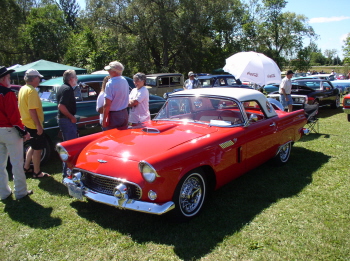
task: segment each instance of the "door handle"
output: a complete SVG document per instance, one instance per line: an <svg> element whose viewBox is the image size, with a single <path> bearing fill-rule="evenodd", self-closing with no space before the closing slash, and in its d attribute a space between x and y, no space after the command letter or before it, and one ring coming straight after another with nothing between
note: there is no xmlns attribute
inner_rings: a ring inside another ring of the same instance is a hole
<svg viewBox="0 0 350 261"><path fill-rule="evenodd" d="M276 126L276 123L274 122L268 126L272 127Z"/></svg>

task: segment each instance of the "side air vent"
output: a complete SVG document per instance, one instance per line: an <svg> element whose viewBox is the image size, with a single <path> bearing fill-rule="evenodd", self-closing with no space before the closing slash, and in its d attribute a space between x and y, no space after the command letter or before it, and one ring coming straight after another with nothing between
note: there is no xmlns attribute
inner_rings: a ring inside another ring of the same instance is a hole
<svg viewBox="0 0 350 261"><path fill-rule="evenodd" d="M223 150L224 149L233 145L234 145L234 142L231 140L225 142L220 144L220 146Z"/></svg>

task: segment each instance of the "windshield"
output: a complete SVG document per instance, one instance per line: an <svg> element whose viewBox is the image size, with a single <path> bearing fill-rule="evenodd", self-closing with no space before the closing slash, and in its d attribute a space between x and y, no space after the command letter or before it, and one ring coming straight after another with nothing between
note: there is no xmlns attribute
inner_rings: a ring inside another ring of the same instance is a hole
<svg viewBox="0 0 350 261"><path fill-rule="evenodd" d="M239 105L239 102L233 100L221 98L199 97L173 97L168 99L166 103L154 119L155 120L173 120L188 121L199 122L212 125L223 126L229 126L243 123L243 119L242 112Z"/></svg>
<svg viewBox="0 0 350 261"><path fill-rule="evenodd" d="M75 99L78 101L89 100L93 99L94 100L96 99L97 95L96 91L90 86L84 83L79 84L73 88L74 90ZM48 101L56 102L57 98L56 99L58 88L59 90L60 86L45 86L40 85L39 88L39 96L41 100Z"/></svg>
<svg viewBox="0 0 350 261"><path fill-rule="evenodd" d="M147 77L146 80L146 85L152 86L156 86L157 85L156 82L157 77Z"/></svg>
<svg viewBox="0 0 350 261"><path fill-rule="evenodd" d="M319 81L296 81L298 82L293 82L293 86L294 84L296 85L305 86L311 88L315 90L321 90L321 82Z"/></svg>

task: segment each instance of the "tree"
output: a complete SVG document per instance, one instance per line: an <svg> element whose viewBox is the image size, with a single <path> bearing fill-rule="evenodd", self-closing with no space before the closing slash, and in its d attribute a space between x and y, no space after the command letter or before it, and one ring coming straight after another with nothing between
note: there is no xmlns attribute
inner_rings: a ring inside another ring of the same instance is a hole
<svg viewBox="0 0 350 261"><path fill-rule="evenodd" d="M76 0L59 0L59 4L60 8L64 13L65 15L66 21L73 30L77 29L78 25L77 26L77 21L78 13L80 9L80 7Z"/></svg>
<svg viewBox="0 0 350 261"><path fill-rule="evenodd" d="M281 0L262 0L263 5L257 7L257 11L250 15L259 15L255 20L255 25L256 31L254 38L250 40L254 45L253 49L256 51L261 52L272 58L279 66L281 68L286 57L295 55L300 50L303 48L303 41L306 36L311 39L316 38L316 36L312 27L308 25L306 16L298 15L294 13L287 12L283 13L282 10L286 7L287 1Z"/></svg>
<svg viewBox="0 0 350 261"><path fill-rule="evenodd" d="M344 45L342 46L344 57L344 63L348 64L349 66L350 62L350 33L349 33L344 41Z"/></svg>
<svg viewBox="0 0 350 261"><path fill-rule="evenodd" d="M1 65L9 66L20 62L23 51L18 47L18 40L20 33L18 29L25 20L25 15L22 13L21 8L16 2L15 0L2 0L0 7L0 13L3 14L1 19L0 42L0 57Z"/></svg>
<svg viewBox="0 0 350 261"><path fill-rule="evenodd" d="M27 18L26 22L22 27L23 33L21 36L21 43L23 43L23 48L27 49L29 53L29 60L33 61L41 59L45 59L56 62L60 62L62 60L67 48L66 41L69 35L69 28L66 23L64 13L59 9L57 5L47 5L43 7L32 8Z"/></svg>
<svg viewBox="0 0 350 261"><path fill-rule="evenodd" d="M310 55L310 62L311 66L315 66L324 65L326 62L326 57L320 52L312 52Z"/></svg>
<svg viewBox="0 0 350 261"><path fill-rule="evenodd" d="M334 59L337 54L337 50L335 49L326 49L324 52L324 54L326 58L326 64L331 65L333 64L333 57Z"/></svg>

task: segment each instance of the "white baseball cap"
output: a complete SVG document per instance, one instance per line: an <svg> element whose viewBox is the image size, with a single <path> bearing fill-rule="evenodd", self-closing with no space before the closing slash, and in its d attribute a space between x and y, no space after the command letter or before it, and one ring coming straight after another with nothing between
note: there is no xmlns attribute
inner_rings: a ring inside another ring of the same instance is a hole
<svg viewBox="0 0 350 261"><path fill-rule="evenodd" d="M28 69L25 74L28 76L38 76L42 78L44 77L44 76L40 74L37 70L33 69Z"/></svg>

